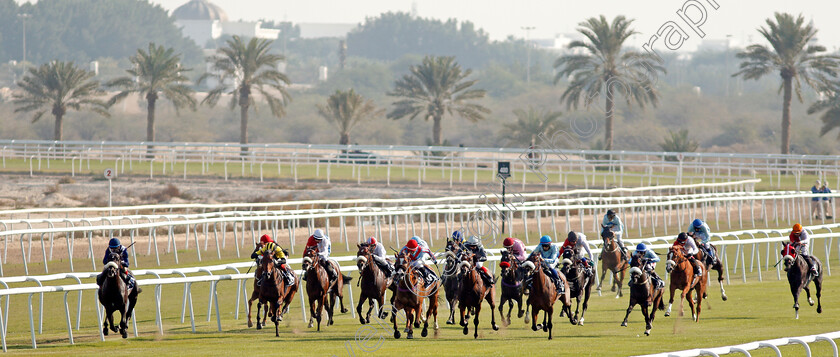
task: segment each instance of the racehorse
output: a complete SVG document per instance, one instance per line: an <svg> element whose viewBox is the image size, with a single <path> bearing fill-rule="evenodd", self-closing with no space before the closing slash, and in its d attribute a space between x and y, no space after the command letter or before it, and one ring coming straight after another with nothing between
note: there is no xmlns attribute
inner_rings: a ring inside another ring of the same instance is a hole
<svg viewBox="0 0 840 357"><path fill-rule="evenodd" d="M422 302L424 297L428 297L429 301L421 334L422 338L428 336L428 319L431 314L434 318L434 329L438 331L437 313L440 282L436 281L427 286L415 268L411 267L406 254L396 256L396 270L393 278L397 286L393 301L392 310L392 318L395 338L399 339L401 335L398 329L396 316L399 310L404 310L406 315L406 327L407 339L413 339L413 325L418 326L421 315Z"/></svg>
<svg viewBox="0 0 840 357"><path fill-rule="evenodd" d="M450 312L449 317L445 324L455 324L454 319L458 294L462 282L455 276L458 264L458 256L460 253L460 246L450 239L447 240L445 259L444 272L441 278Z"/></svg>
<svg viewBox="0 0 840 357"><path fill-rule="evenodd" d="M320 261L321 258L317 251L317 247L308 247L304 252L304 256L302 264L307 284L306 287L310 308L310 318L308 326L310 329L313 325L313 319L317 320L317 331L320 331L320 325L324 308L327 303L326 309L328 314L328 326L334 323L333 319L336 296L338 297L341 308L341 314L350 311L344 307L343 300L343 285L350 282L350 278L345 276L340 272L340 268L335 261L327 261L331 264L338 277L335 282L331 285L326 270L321 266Z"/></svg>
<svg viewBox="0 0 840 357"><path fill-rule="evenodd" d="M257 304L258 310L256 314L257 318L256 320L257 324L256 329L261 329L265 325L269 308L267 303L260 302L259 299L260 289L257 283L257 279L254 279L253 286L252 294L248 301L247 325L249 328L253 326L252 319L251 320L252 305L253 301L257 300ZM262 269L261 264L256 266L255 272L255 276L262 276ZM260 243L256 243L256 249L260 249L263 245ZM259 317L262 308L263 314L262 322L261 323Z"/></svg>
<svg viewBox="0 0 840 357"><path fill-rule="evenodd" d="M706 265L706 269L705 273L708 274L710 270L716 270L718 273L718 281L721 293L721 297L723 301L727 301L727 295L726 295L723 283L723 272L722 261L718 258L713 258L707 255L703 249L699 249L698 257L697 259L702 262ZM709 244L710 249L714 252L715 257L719 257L717 250L713 245ZM695 237L695 242L698 247L701 246L699 241ZM703 298L706 298L706 293L704 292Z"/></svg>
<svg viewBox="0 0 840 357"><path fill-rule="evenodd" d="M578 325L582 326L584 323L584 315L588 307L588 301L590 296L593 283L594 283L583 267L578 258L578 255L573 248L566 248L563 253L562 267L561 271L566 278L569 285L569 296L576 298L576 307L574 316L569 315L570 323L574 325ZM580 310L581 306L581 301L583 301L582 311ZM578 314L580 311L580 317Z"/></svg>
<svg viewBox="0 0 840 357"><path fill-rule="evenodd" d="M617 243L614 232L605 226L601 233L603 241L602 252L600 253L601 261L601 273L597 289L599 296L601 295L601 291L602 283L608 270L612 272L613 282L611 289L613 292L617 291L616 299L623 296L622 291L623 282L625 275L625 270L629 267L627 262L622 255Z"/></svg>
<svg viewBox="0 0 840 357"><path fill-rule="evenodd" d="M500 281L501 287L501 297L498 309L503 324L509 325L511 322L511 313L515 302L517 303L518 311L518 318L522 318L528 311L529 307L526 303L526 310L522 310L522 301L524 289L524 273L520 268L518 260L507 251L503 249L500 261L501 269ZM506 321L503 313L503 307L507 301L509 308Z"/></svg>
<svg viewBox="0 0 840 357"><path fill-rule="evenodd" d="M121 258L119 254L111 253L109 261L105 266L101 274L97 279L100 286L98 292L98 297L105 310L105 318L103 324L103 335L108 335L108 328L110 324L110 331L121 333L122 338L127 338L127 323L130 319L136 302L139 288L128 289L126 284L122 277ZM121 317L118 325L119 331L114 324L113 313L119 310Z"/></svg>
<svg viewBox="0 0 840 357"><path fill-rule="evenodd" d="M533 254L522 266L530 271L531 279L531 284L529 296L527 302L532 308L531 313L532 324L531 328L534 332L541 328L544 332L548 332L548 339L552 340L552 332L553 326L552 319L554 302L560 298L562 299L564 309L570 314L570 302L568 284L561 272L557 274L560 275L561 282L565 287L565 293L560 297L557 291L554 284L544 270L542 258L539 254ZM542 324L535 324L540 311L544 311L544 318Z"/></svg>
<svg viewBox="0 0 840 357"><path fill-rule="evenodd" d="M656 287L648 273L644 273L637 265L639 264L635 264L630 270L630 299L624 320L620 326L626 327L628 322L628 317L636 304L640 305L646 324L645 335L650 335L650 333L657 309L664 310L665 306L663 301L664 289Z"/></svg>
<svg viewBox="0 0 840 357"><path fill-rule="evenodd" d="M373 259L372 246L365 244L357 244L358 250L356 260L356 264L360 273L360 279L358 284L362 287L359 301L356 310L358 313L360 324L370 323L370 319L371 313L374 307L374 301L378 302L379 310L377 315L381 319L387 318L387 313L383 310L385 294L388 286L391 284L390 279L386 279L385 275ZM362 316L362 308L366 299L369 303L369 309L365 317Z"/></svg>
<svg viewBox="0 0 840 357"><path fill-rule="evenodd" d="M701 304L705 291L708 278L708 273L703 264L699 264L700 274L700 278L694 278L694 271L691 261L686 257L684 248L673 246L669 248L668 259L666 263L666 270L670 275L670 296L668 309L664 314L669 317L674 299L674 292L678 289L682 291L680 298L680 316L684 315L683 300L687 300L692 312L692 318L695 322L699 322L699 317L701 309ZM696 291L696 298L692 298L691 290Z"/></svg>
<svg viewBox="0 0 840 357"><path fill-rule="evenodd" d="M474 254L467 252L463 252L458 268L458 279L461 280L461 288L458 295L458 303L460 310L460 325L463 326L463 334L468 335L468 323L465 317L465 313L468 308L474 310L474 338L478 338L478 327L482 301L486 301L490 305L491 315L491 325L494 330L498 330L495 320L495 286L485 286L484 282L479 273L479 268L476 263L477 259Z"/></svg>
<svg viewBox="0 0 840 357"><path fill-rule="evenodd" d="M808 303L812 306L814 305L808 285L813 280L816 289L817 305L817 313L822 313L821 302L822 274L815 277L810 272L809 266L804 257L797 254L795 248L791 245L785 242L782 252L784 263L784 270L786 271L789 284L794 300L795 318L799 319L799 305L798 300L800 292L804 289L807 295ZM818 271L822 272L821 263L817 257L811 256Z"/></svg>
<svg viewBox="0 0 840 357"><path fill-rule="evenodd" d="M275 336L279 338L279 322L282 321L282 315L288 308L297 289L297 277L294 276L294 284L287 284L280 271L281 267L276 266L273 258L273 252L267 251L263 253L261 261L261 268L263 276L259 292L259 301L261 304L268 303L270 307L270 316L275 325Z"/></svg>

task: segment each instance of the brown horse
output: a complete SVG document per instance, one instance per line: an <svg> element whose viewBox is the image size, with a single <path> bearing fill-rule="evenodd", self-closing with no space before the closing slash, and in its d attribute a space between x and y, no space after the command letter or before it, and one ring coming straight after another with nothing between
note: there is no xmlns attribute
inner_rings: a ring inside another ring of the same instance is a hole
<svg viewBox="0 0 840 357"><path fill-rule="evenodd" d="M386 278L385 275L373 259L372 248L369 244L357 244L358 249L356 262L360 276L358 284L361 286L360 298L356 310L358 314L360 323L364 325L370 322L371 313L374 307L374 301L378 302L379 310L377 316L381 319L387 318L387 313L383 310L385 294L388 286L391 285L391 280ZM369 303L369 309L365 317L362 316L362 308L366 299Z"/></svg>
<svg viewBox="0 0 840 357"><path fill-rule="evenodd" d="M724 288L723 281L724 279L723 274L723 270L722 261L718 258L714 258L706 255L704 249L699 249L699 253L697 255L697 259L705 264L707 268L706 273L708 274L710 270L714 270L718 272L718 281L721 293L721 297L724 302L728 299ZM714 252L714 257L719 257L717 250L713 245L709 244L710 249ZM694 238L697 246L701 247L700 241L696 238ZM704 292L704 299L707 297Z"/></svg>
<svg viewBox="0 0 840 357"><path fill-rule="evenodd" d="M782 253L784 262L784 266L790 286L790 289L794 299L795 318L799 319L799 305L798 300L800 292L804 289L807 295L808 302L812 307L814 304L808 286L811 281L813 281L816 289L817 305L817 313L822 313L821 302L822 274L815 277L810 272L809 266L804 257L797 254L789 244L785 244ZM812 256L813 262L816 265L818 272L822 272L821 263L818 258Z"/></svg>
<svg viewBox="0 0 840 357"><path fill-rule="evenodd" d="M597 289L599 296L601 295L602 283L608 270L612 272L613 283L610 290L617 293L616 298L623 297L622 288L626 270L629 266L627 260L623 257L616 241L615 234L608 228L604 228L601 234L603 240L602 251L600 254L601 262L601 273Z"/></svg>
<svg viewBox="0 0 840 357"><path fill-rule="evenodd" d="M306 287L310 308L310 318L308 326L310 329L313 325L313 320L317 320L317 331L320 331L320 327L323 311L326 304L326 308L328 315L328 325L334 324L333 317L336 297L338 297L341 307L341 314L350 311L343 306L343 285L350 282L350 278L342 275L338 264L334 261L328 261L327 263L332 265L338 277L335 282L331 284L326 270L321 266L320 260L321 258L316 247L307 247L304 252L304 256L302 266L306 280Z"/></svg>
<svg viewBox="0 0 840 357"><path fill-rule="evenodd" d="M461 280L461 288L458 295L458 303L460 311L460 325L463 326L463 334L468 335L468 323L465 317L465 313L468 308L474 310L474 338L478 338L478 327L482 301L486 301L490 305L491 315L491 325L494 330L498 330L495 320L495 286L486 287L480 275L479 268L476 263L477 259L474 254L467 252L463 252L461 258L458 268L458 279Z"/></svg>
<svg viewBox="0 0 840 357"><path fill-rule="evenodd" d="M294 275L294 284L287 284L287 281L283 278L279 267L275 265L273 252L267 251L263 253L261 261L262 281L259 292L259 304L269 303L269 316L271 316L271 320L275 325L275 336L279 338L279 322L282 321L282 315L288 308L297 289L297 277Z"/></svg>
<svg viewBox="0 0 840 357"><path fill-rule="evenodd" d="M699 261L700 277L695 279L692 263L685 254L684 248L673 246L669 248L668 259L666 263L666 270L670 275L670 296L668 309L664 314L669 317L674 299L674 292L678 289L682 291L680 298L680 316L684 315L683 300L687 300L692 312L692 318L695 322L699 322L699 317L701 309L701 304L705 291L708 278L708 273L703 265ZM696 296L694 299L691 295L692 290L696 291Z"/></svg>
<svg viewBox="0 0 840 357"><path fill-rule="evenodd" d="M645 335L650 335L650 333L657 309L664 310L664 303L663 301L664 289L658 288L654 285L651 278L647 273L643 273L639 267L635 266L630 269L630 299L624 320L620 326L627 328L628 318L633 309L636 304L640 305L646 324Z"/></svg>
<svg viewBox="0 0 840 357"><path fill-rule="evenodd" d="M501 267L500 281L501 287L501 299L498 307L502 323L508 325L511 323L511 315L514 303L517 302L518 312L518 318L522 318L529 310L529 306L526 303L526 310L522 310L522 303L524 288L524 272L520 268L519 261L506 250L503 250L500 262L509 264ZM506 321L503 313L503 307L507 301L509 308Z"/></svg>
<svg viewBox="0 0 840 357"><path fill-rule="evenodd" d="M99 286L98 293L99 302L103 305L105 312L105 317L103 323L103 335L108 335L108 329L110 324L110 330L114 332L119 332L123 338L127 338L127 324L131 317L137 298L140 289L136 285L133 289L129 289L122 276L122 268L120 264L121 259L119 254L111 253L110 260L105 266L102 272L97 278L97 282ZM121 316L118 324L118 328L114 325L113 312L119 311Z"/></svg>
<svg viewBox="0 0 840 357"><path fill-rule="evenodd" d="M557 291L554 284L544 270L542 258L539 254L533 254L522 266L530 271L532 281L529 296L527 303L532 307L531 314L531 327L534 332L540 329L548 333L548 339L552 340L552 332L553 326L552 319L554 308L554 302L560 298L563 304L563 310L571 315L568 283L562 273L558 273L562 282L565 286L565 293L560 297ZM544 318L542 324L535 324L540 311L544 311Z"/></svg>
<svg viewBox="0 0 840 357"><path fill-rule="evenodd" d="M268 304L259 301L259 292L260 288L257 284L257 279L254 278L252 294L248 301L247 325L249 328L253 326L252 317L252 304L256 299L258 310L256 314L257 318L256 320L257 324L256 329L261 329L266 323L268 309ZM258 277L262 275L262 269L261 264L257 264L255 271L255 277ZM261 243L255 243L255 252L263 247ZM259 317L261 309L263 312L262 322L261 323Z"/></svg>
<svg viewBox="0 0 840 357"><path fill-rule="evenodd" d="M578 258L578 253L573 249L569 248L564 250L561 272L566 277L569 287L568 294L576 299L576 307L574 316L569 315L570 323L574 325L578 325L583 326L585 313L588 308L588 301L591 294L592 286L594 282L591 277L587 274L582 264ZM582 311L581 308L581 301L582 303Z"/></svg>
<svg viewBox="0 0 840 357"><path fill-rule="evenodd" d="M421 334L422 338L428 336L428 319L431 314L434 318L434 329L438 331L437 313L440 282L436 281L428 286L424 283L423 279L418 277L419 274L417 270L411 267L406 254L396 256L396 270L393 278L397 286L393 301L392 310L392 318L395 338L399 339L401 335L398 329L396 316L399 310L404 310L406 315L406 324L405 331L407 334L407 339L413 339L413 325L418 325L421 314L421 310L424 297L428 297L429 302Z"/></svg>
<svg viewBox="0 0 840 357"><path fill-rule="evenodd" d="M459 262L457 256L460 254L461 246L454 241L448 238L446 247L444 271L441 278L450 313L446 324L455 324L454 319L458 294L461 284L461 280L456 277Z"/></svg>

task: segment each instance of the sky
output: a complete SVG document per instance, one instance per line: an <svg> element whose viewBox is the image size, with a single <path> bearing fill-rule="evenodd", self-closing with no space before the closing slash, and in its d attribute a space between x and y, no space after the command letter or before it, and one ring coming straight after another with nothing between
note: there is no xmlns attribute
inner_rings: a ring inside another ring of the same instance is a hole
<svg viewBox="0 0 840 357"><path fill-rule="evenodd" d="M818 41L832 51L840 47L840 22L836 18L840 12L840 0L641 0L632 1L610 0L567 1L532 0L503 1L495 0L319 0L292 1L260 0L210 0L227 12L230 20L286 20L295 23L361 23L368 17L374 17L381 13L391 11L411 11L414 5L419 16L441 19L454 18L471 21L488 32L492 39L503 39L511 35L524 39L526 34L522 27L534 27L529 36L535 39L553 38L557 33L573 33L578 23L589 17L604 14L610 19L620 14L636 20L634 28L640 33L631 40L632 45L640 46L664 24L671 20L677 23L690 35L682 49L691 50L701 42L700 36L689 28L676 12L688 3L701 4L707 11L707 20L700 28L705 34L705 39L724 39L730 34L733 46L760 39L756 29L777 11L801 14L808 20L813 20L819 30ZM189 0L150 0L171 11ZM688 16L694 19L700 18L700 11L695 7L688 10ZM711 4L716 4L720 7L715 10Z"/></svg>

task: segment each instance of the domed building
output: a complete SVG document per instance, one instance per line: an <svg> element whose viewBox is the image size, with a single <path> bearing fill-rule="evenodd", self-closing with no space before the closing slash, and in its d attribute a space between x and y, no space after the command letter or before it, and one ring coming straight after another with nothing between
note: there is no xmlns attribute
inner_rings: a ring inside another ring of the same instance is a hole
<svg viewBox="0 0 840 357"><path fill-rule="evenodd" d="M227 13L220 7L206 0L191 0L185 4L175 9L172 14L175 18L175 24L181 28L183 35L194 40L198 46L204 48L211 40L215 40L223 35L238 35L242 37L254 37L274 40L278 37L280 30L261 28L262 22L229 21Z"/></svg>

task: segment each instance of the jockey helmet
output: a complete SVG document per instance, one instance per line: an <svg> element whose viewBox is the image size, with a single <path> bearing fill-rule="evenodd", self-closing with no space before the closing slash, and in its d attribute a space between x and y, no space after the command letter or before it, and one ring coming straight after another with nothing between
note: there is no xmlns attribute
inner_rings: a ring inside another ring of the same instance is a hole
<svg viewBox="0 0 840 357"><path fill-rule="evenodd" d="M406 247L408 250L413 251L418 250L416 249L420 246L419 245L416 240L412 239L407 242Z"/></svg>
<svg viewBox="0 0 840 357"><path fill-rule="evenodd" d="M366 244L371 245L376 245L377 243L375 237L371 236L366 240Z"/></svg>
<svg viewBox="0 0 840 357"><path fill-rule="evenodd" d="M551 243L551 237L547 235L545 235L540 238L540 244L545 245L547 245Z"/></svg>
<svg viewBox="0 0 840 357"><path fill-rule="evenodd" d="M111 238L109 242L109 248L116 248L121 246L121 243L119 239L115 238Z"/></svg>
<svg viewBox="0 0 840 357"><path fill-rule="evenodd" d="M481 243L480 239L477 236L473 235L469 237L466 242L466 245L473 246L479 246Z"/></svg>
<svg viewBox="0 0 840 357"><path fill-rule="evenodd" d="M322 240L324 239L324 235L321 229L316 229L313 234L313 237L317 240Z"/></svg>
<svg viewBox="0 0 840 357"><path fill-rule="evenodd" d="M692 223L692 225L695 229L700 228L702 227L703 223L703 221L699 219L695 219Z"/></svg>
<svg viewBox="0 0 840 357"><path fill-rule="evenodd" d="M504 247L510 247L514 245L514 240L512 237L508 237L504 239L503 244Z"/></svg>
<svg viewBox="0 0 840 357"><path fill-rule="evenodd" d="M686 233L682 232L678 235L677 240L677 241L681 242L685 241L688 237L688 235Z"/></svg>
<svg viewBox="0 0 840 357"><path fill-rule="evenodd" d="M636 251L639 252L643 252L647 250L647 248L645 244L643 243L639 243L636 247Z"/></svg>
<svg viewBox="0 0 840 357"><path fill-rule="evenodd" d="M264 234L260 239L260 243L264 244L268 243L273 242L273 240L268 234Z"/></svg>
<svg viewBox="0 0 840 357"><path fill-rule="evenodd" d="M792 228L792 233L800 233L802 230L802 225L798 223L796 223Z"/></svg>
<svg viewBox="0 0 840 357"><path fill-rule="evenodd" d="M457 230L452 233L452 239L456 241L462 241L463 239L463 235L461 231L459 230Z"/></svg>

